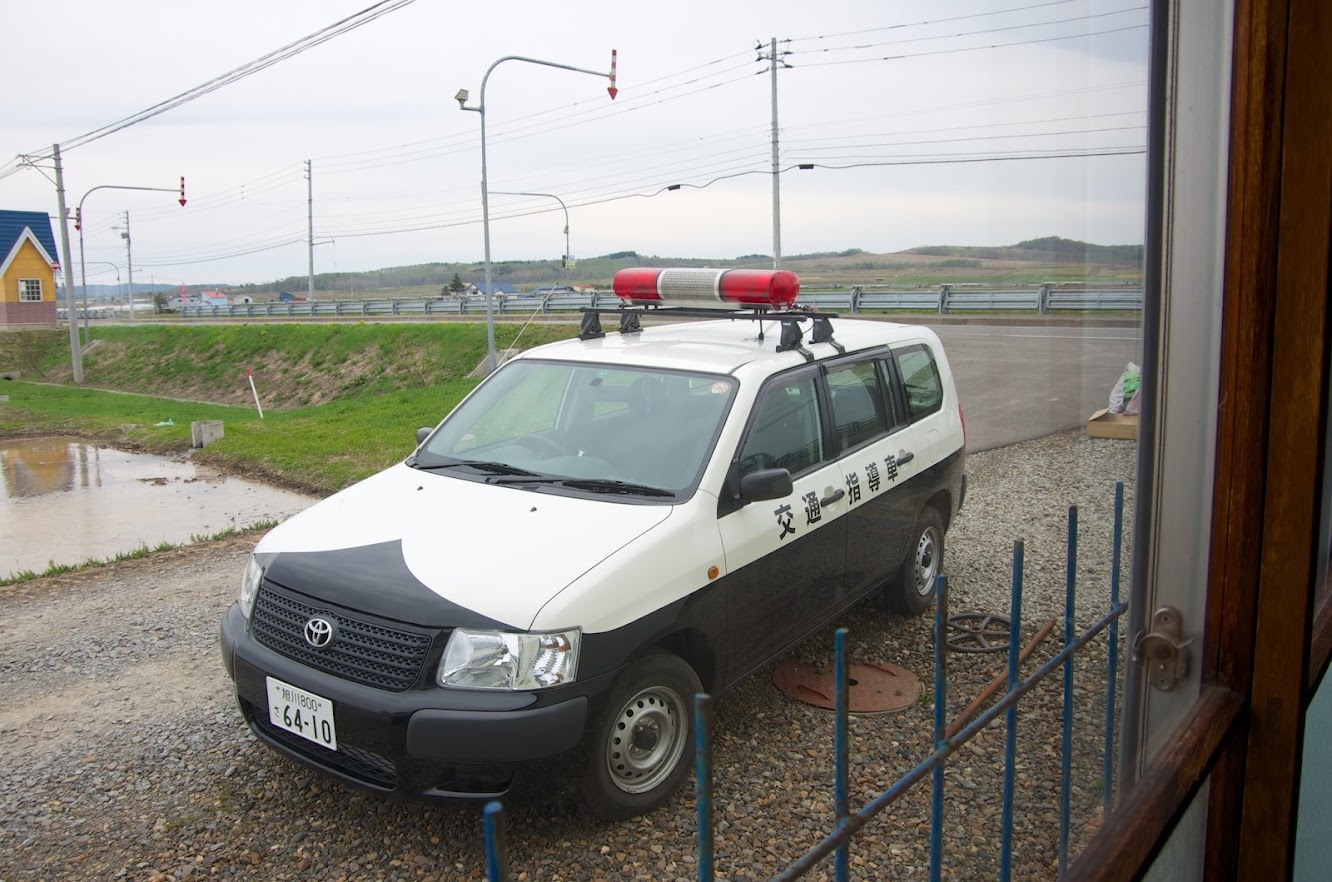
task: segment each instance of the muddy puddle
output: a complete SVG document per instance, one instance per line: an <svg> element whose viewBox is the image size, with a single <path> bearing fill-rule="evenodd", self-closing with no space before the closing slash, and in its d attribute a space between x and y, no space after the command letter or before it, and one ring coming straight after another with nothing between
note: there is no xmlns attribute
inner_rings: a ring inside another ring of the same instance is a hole
<svg viewBox="0 0 1332 882"><path fill-rule="evenodd" d="M108 559L145 545L152 548L163 542L178 544L267 520L281 520L312 504L315 498L232 477L182 459L126 452L65 438L0 440L0 578L26 570L42 572L52 563L75 564L90 559Z"/></svg>

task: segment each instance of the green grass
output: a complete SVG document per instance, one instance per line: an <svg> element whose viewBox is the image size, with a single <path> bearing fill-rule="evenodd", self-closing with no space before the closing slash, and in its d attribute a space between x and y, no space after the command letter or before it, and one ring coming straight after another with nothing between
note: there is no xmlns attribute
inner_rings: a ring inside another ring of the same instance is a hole
<svg viewBox="0 0 1332 882"><path fill-rule="evenodd" d="M194 455L197 460L226 470L322 494L332 493L401 459L413 448L417 428L434 425L479 382L466 376L486 355L486 333L482 324L350 324L108 327L94 329L97 347L84 354L85 387L68 385L67 336L59 332L27 333L0 340L0 368L22 367L23 379L2 384L10 402L0 406L0 435L69 434L130 449L169 454L189 449L191 421L222 420L225 436ZM577 326L528 326L520 340L525 347L573 335ZM256 412L244 370L253 365L265 417ZM519 325L497 325L496 344L504 346L518 334ZM230 403L210 404L181 399L221 399Z"/></svg>
<svg viewBox="0 0 1332 882"><path fill-rule="evenodd" d="M328 404L283 411L266 411L262 420L253 408L186 403L157 397L27 383L21 380L4 385L11 401L0 410L0 434L70 434L160 454L189 449L191 421L222 420L224 437L194 455L197 461L322 494L332 493L401 459L414 447L416 428L436 424L478 381L459 377L432 387L334 401ZM170 419L174 426L155 426Z"/></svg>
<svg viewBox="0 0 1332 882"><path fill-rule="evenodd" d="M51 561L46 569L39 572L28 569L18 571L6 577L0 577L0 588L30 581L78 571L89 568L102 566L110 562L117 562L144 558L155 553L177 550L191 544L220 540L251 531L265 531L277 525L276 520L266 519L240 527L232 527L208 535L192 534L187 543L162 542L151 548L143 543L127 551L117 553L111 558L102 560L90 558L75 564L59 564Z"/></svg>

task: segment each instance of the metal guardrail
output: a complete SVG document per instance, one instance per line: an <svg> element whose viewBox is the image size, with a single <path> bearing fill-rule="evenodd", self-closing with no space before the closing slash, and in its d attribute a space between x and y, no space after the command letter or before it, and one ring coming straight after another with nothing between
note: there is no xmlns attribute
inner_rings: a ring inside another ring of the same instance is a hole
<svg viewBox="0 0 1332 882"><path fill-rule="evenodd" d="M1022 540L1014 541L1006 693L985 711L952 733L945 723L947 700L947 577L941 574L936 581L933 753L856 812L850 811L848 731L849 701L848 629L838 629L835 636L834 806L837 819L835 829L772 879L785 882L800 878L832 855L836 882L848 881L850 843L870 820L928 777L932 785L929 880L939 882L944 854L944 770L951 755L1003 714L1006 719L999 880L1009 882L1012 875L1017 719L1020 700L1055 671L1063 670L1058 853L1058 877L1064 878L1069 859L1074 657L1108 629L1102 797L1102 816L1110 815L1113 793L1113 748L1118 656L1118 622L1128 607L1120 601L1123 507L1123 482L1115 486L1109 610L1096 623L1077 635L1074 624L1078 522L1076 506L1069 508L1063 649L1026 679L1019 679L1024 547ZM712 812L711 699L707 694L695 695L695 768L698 854L696 860L699 882L715 882ZM503 808L500 802L490 802L484 812L487 878L492 882L505 882L509 879Z"/></svg>
<svg viewBox="0 0 1332 882"><path fill-rule="evenodd" d="M852 286L848 288L802 290L799 300L802 304L822 310L838 310L854 314L871 311L912 310L944 314L977 311L1025 311L1045 315L1062 312L1141 311L1143 293L1141 288L1127 287L1046 284L1040 286L979 288L960 285L943 285L933 289L891 289L874 286ZM339 317L377 317L403 315L484 315L487 299L480 295L454 298L297 301L185 307L178 313L185 319ZM523 315L578 312L581 308L613 306L619 302L612 292L599 290L583 293L525 294L497 295L492 308L497 315Z"/></svg>

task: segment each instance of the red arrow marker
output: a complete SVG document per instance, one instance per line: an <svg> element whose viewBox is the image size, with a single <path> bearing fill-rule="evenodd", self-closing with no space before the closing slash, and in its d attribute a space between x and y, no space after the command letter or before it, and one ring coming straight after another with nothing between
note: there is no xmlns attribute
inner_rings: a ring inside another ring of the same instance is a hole
<svg viewBox="0 0 1332 882"><path fill-rule="evenodd" d="M609 77L610 81L610 85L607 90L609 95L612 100L616 98L618 91L616 83L617 50L612 49L611 67Z"/></svg>
<svg viewBox="0 0 1332 882"><path fill-rule="evenodd" d="M180 194L179 203L183 208L186 204L185 189L185 179L183 175L180 179Z"/></svg>

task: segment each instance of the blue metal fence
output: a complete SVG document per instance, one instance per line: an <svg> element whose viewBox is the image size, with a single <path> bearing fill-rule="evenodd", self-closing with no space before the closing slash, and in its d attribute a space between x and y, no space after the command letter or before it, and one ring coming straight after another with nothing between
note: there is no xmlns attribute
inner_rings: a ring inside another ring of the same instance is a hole
<svg viewBox="0 0 1332 882"><path fill-rule="evenodd" d="M1021 625L1024 543L1016 540L1013 549L1006 693L985 711L950 736L946 730L948 589L946 576L940 575L936 583L934 683L933 752L887 789L854 813L849 809L848 691L847 628L835 633L835 670L834 791L836 828L775 877L772 882L788 882L800 878L832 854L836 882L846 882L849 876L849 850L852 839L869 821L930 775L932 783L929 877L932 882L940 880L944 853L944 773L949 757L1002 714L1006 717L1005 765L1003 782L1000 881L1011 880L1018 709L1021 698L1061 667L1063 671L1063 699L1059 815L1058 875L1064 877L1068 864L1073 716L1073 658L1108 628L1108 642L1104 737L1103 809L1108 815L1113 799L1113 749L1119 619L1128 608L1120 600L1120 569L1122 542L1123 483L1115 484L1109 611L1079 635L1075 633L1074 615L1078 529L1077 507L1069 508L1065 578L1064 643L1062 650L1025 679L1019 679L1019 639ZM714 852L711 696L695 695L695 760L698 866L698 882L715 880ZM490 882L508 882L507 855L503 833L504 808L496 801L485 808L487 871Z"/></svg>
<svg viewBox="0 0 1332 882"><path fill-rule="evenodd" d="M1142 289L1129 287L1048 284L1039 286L982 288L965 285L943 285L933 289L894 290L875 286L855 286L833 289L802 289L800 303L823 310L838 310L854 314L877 311L928 311L943 314L973 311L1022 311L1048 315L1062 312L1141 311ZM179 312L183 318L283 318L355 316L434 315L484 315L487 298L477 295L457 298L294 301L186 307ZM490 306L499 315L570 313L589 307L608 307L619 303L609 290L572 293L498 295Z"/></svg>

